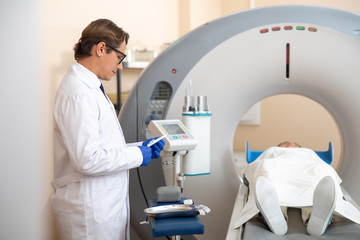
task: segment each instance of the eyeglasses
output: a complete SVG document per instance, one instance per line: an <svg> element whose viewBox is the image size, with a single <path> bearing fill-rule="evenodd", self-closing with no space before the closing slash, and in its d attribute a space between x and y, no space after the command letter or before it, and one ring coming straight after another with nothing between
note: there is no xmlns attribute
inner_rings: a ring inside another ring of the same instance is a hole
<svg viewBox="0 0 360 240"><path fill-rule="evenodd" d="M125 54L117 49L113 47L106 43L107 46L116 52L120 54L120 56L118 56L119 60L118 65L126 58L126 54Z"/></svg>

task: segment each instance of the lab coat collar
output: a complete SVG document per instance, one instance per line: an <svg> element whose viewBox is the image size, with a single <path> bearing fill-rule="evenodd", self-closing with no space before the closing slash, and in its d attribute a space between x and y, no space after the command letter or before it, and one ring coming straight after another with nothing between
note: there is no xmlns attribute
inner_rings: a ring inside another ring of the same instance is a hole
<svg viewBox="0 0 360 240"><path fill-rule="evenodd" d="M100 80L99 79L95 74L79 63L77 62L76 62L72 64L74 71L81 73L79 74L81 81L82 81L90 88L99 88L101 84Z"/></svg>

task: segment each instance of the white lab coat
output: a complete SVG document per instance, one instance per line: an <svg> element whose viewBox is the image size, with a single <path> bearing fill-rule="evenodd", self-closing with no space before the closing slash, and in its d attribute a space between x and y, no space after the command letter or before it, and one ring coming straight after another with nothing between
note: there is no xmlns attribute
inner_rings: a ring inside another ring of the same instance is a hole
<svg viewBox="0 0 360 240"><path fill-rule="evenodd" d="M316 153L310 149L302 148L288 148L272 147L263 152L255 161L248 165L245 175L249 182L250 190L248 200L238 217L235 228L239 227L258 213L259 211L255 204L254 188L256 180L259 176L264 176L270 181L277 191L279 202L281 206L295 207L302 208L300 207L312 206L313 200L313 193L318 183L323 177L328 176L332 177L335 183L337 198L335 212L359 224L360 224L360 212L349 202L343 199L343 194L340 187L341 179L333 168L318 157Z"/></svg>
<svg viewBox="0 0 360 240"><path fill-rule="evenodd" d="M140 149L134 145L126 145L125 140L113 106L109 99L105 97L99 87L101 83L95 74L76 62L71 65L58 90L54 110L54 157L55 181L62 177L64 181L60 181L51 197L52 204L54 211L59 234L62 240L129 240L129 223L128 170L141 165L143 158Z"/></svg>

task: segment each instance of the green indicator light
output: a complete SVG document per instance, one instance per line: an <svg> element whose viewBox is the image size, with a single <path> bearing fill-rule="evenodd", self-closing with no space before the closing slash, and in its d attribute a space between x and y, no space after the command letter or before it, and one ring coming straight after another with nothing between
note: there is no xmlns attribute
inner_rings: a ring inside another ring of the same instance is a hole
<svg viewBox="0 0 360 240"><path fill-rule="evenodd" d="M305 27L303 26L298 26L297 25L296 30L305 30Z"/></svg>

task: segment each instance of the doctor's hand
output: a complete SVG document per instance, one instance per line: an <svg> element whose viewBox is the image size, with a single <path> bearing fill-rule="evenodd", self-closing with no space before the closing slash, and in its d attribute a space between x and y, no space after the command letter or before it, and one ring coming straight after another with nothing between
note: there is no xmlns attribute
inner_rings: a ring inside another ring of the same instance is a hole
<svg viewBox="0 0 360 240"><path fill-rule="evenodd" d="M141 165L142 166L147 166L151 160L152 151L150 147L144 146L139 146L140 149L143 156L143 161Z"/></svg>
<svg viewBox="0 0 360 240"><path fill-rule="evenodd" d="M165 142L162 138L161 140L157 142L151 146L150 147L152 151L152 155L151 158L154 159L155 159L160 157L160 153L164 148ZM155 138L151 138L147 140L142 143L142 146L147 146L152 140L156 140L157 138L157 137Z"/></svg>

